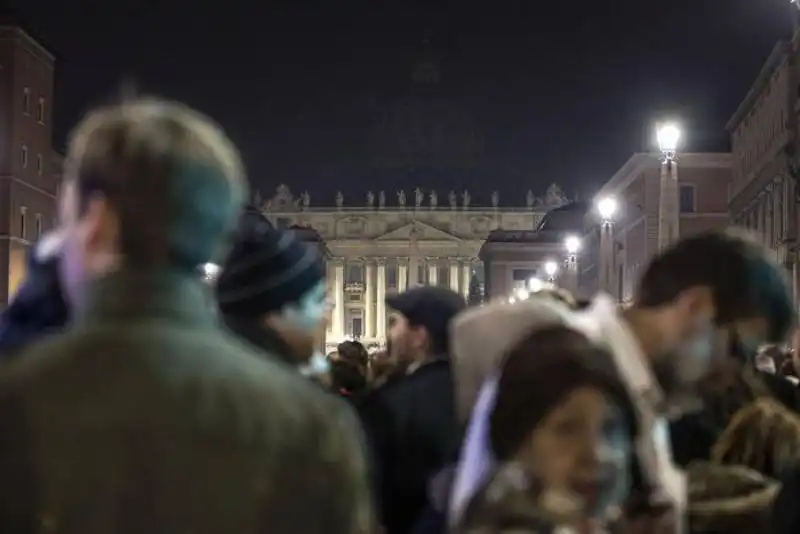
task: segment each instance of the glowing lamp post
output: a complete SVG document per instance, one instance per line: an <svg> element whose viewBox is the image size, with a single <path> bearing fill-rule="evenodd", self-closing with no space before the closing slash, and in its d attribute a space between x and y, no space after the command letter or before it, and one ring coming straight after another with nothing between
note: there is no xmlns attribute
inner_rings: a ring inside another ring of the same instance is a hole
<svg viewBox="0 0 800 534"><path fill-rule="evenodd" d="M554 261L550 260L545 262L544 267L545 274L547 275L548 281L552 283L555 279L555 277L558 271L558 264Z"/></svg>
<svg viewBox="0 0 800 534"><path fill-rule="evenodd" d="M664 250L679 238L680 205L679 198L678 168L677 153L682 135L680 130L675 124L664 124L657 129L656 136L662 156L661 162L658 224L658 242L659 250Z"/></svg>
<svg viewBox="0 0 800 534"><path fill-rule="evenodd" d="M576 236L567 236L564 241L564 246L567 253L567 261L568 289L573 292L577 292L579 288L578 285L577 255L580 250L582 244L580 239Z"/></svg>
<svg viewBox="0 0 800 534"><path fill-rule="evenodd" d="M619 208L617 200L614 197L608 196L598 200L597 205L597 210L601 220L600 231L599 274L599 289L619 299L616 277L616 269L614 239L614 231L613 224Z"/></svg>
<svg viewBox="0 0 800 534"><path fill-rule="evenodd" d="M215 280L219 273L220 269L218 265L211 263L206 263L203 267L204 276L207 281L211 281Z"/></svg>
<svg viewBox="0 0 800 534"><path fill-rule="evenodd" d="M656 135L658 144L663 156L664 162L670 162L675 160L676 154L681 137L681 131L675 124L666 124L659 127Z"/></svg>

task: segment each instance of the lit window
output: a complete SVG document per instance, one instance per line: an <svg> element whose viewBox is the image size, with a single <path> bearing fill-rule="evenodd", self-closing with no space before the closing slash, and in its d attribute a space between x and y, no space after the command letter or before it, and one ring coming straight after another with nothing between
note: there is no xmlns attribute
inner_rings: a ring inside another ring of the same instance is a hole
<svg viewBox="0 0 800 534"><path fill-rule="evenodd" d="M23 100L22 107L23 113L28 114L30 113L30 87L25 87L23 91Z"/></svg>
<svg viewBox="0 0 800 534"><path fill-rule="evenodd" d="M27 168L28 162L28 149L26 145L23 145L21 149L20 161L21 161L22 168Z"/></svg>
<svg viewBox="0 0 800 534"><path fill-rule="evenodd" d="M19 232L20 238L24 240L27 239L27 208L23 206L20 208L19 223L20 227L19 228Z"/></svg>
<svg viewBox="0 0 800 534"><path fill-rule="evenodd" d="M36 214L35 223L35 236L37 240L40 238L43 232L43 219L42 214Z"/></svg>
<svg viewBox="0 0 800 534"><path fill-rule="evenodd" d="M36 119L38 122L43 124L45 121L45 98L39 98L36 115Z"/></svg>

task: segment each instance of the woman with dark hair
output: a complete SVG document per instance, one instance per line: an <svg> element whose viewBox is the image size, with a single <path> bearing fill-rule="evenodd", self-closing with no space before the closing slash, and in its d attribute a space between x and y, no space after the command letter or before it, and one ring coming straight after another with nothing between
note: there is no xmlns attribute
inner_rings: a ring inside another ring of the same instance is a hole
<svg viewBox="0 0 800 534"><path fill-rule="evenodd" d="M457 515L456 533L551 533L557 528L567 532L604 532L620 509L629 492L631 476L631 442L635 433L633 416L624 389L601 365L610 358L583 335L567 327L557 326L531 332L511 350L496 381L493 401L488 408L485 431L470 433L468 440L486 440L488 472L472 496L457 485L457 494L467 495L467 505ZM465 450L475 444L466 443Z"/></svg>

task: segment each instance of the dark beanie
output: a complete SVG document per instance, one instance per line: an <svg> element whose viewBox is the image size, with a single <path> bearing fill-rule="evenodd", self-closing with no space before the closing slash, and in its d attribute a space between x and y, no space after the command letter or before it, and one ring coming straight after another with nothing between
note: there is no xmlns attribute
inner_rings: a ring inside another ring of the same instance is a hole
<svg viewBox="0 0 800 534"><path fill-rule="evenodd" d="M316 247L302 241L292 231L276 229L256 208L247 208L242 216L238 233L235 237L232 251L222 266L216 285L217 298L221 312L226 315L244 318L256 318L282 309L286 306L298 302L309 291L325 279L325 265Z"/></svg>

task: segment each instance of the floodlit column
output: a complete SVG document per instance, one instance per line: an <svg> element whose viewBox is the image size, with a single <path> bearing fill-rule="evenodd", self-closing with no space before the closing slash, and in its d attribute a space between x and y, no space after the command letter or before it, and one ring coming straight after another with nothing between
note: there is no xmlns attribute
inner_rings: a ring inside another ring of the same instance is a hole
<svg viewBox="0 0 800 534"><path fill-rule="evenodd" d="M462 267L462 283L461 292L466 300L469 296L470 287L472 275L472 266L470 261L466 260Z"/></svg>
<svg viewBox="0 0 800 534"><path fill-rule="evenodd" d="M400 259L398 262L398 278L397 285L398 293L406 291L408 284L408 264L406 260Z"/></svg>
<svg viewBox="0 0 800 534"><path fill-rule="evenodd" d="M658 247L660 251L667 249L672 243L678 240L679 236L680 209L679 196L677 149L681 134L680 130L674 125L667 124L660 127L657 132L657 140L662 153L658 218Z"/></svg>
<svg viewBox="0 0 800 534"><path fill-rule="evenodd" d="M365 321L364 328L364 338L370 339L375 337L374 322L375 324L374 315L375 310L374 295L374 289L375 267L373 263L368 261L365 268L364 295L364 301L365 305L364 310L364 317Z"/></svg>
<svg viewBox="0 0 800 534"><path fill-rule="evenodd" d="M334 268L334 303L333 326L332 333L334 338L334 342L339 343L344 337L345 318L344 299L344 264L343 260L336 260Z"/></svg>
<svg viewBox="0 0 800 534"><path fill-rule="evenodd" d="M600 287L603 291L616 298L619 299L616 277L616 262L614 246L614 231L613 222L606 221L601 224L600 249L600 274L601 276Z"/></svg>
<svg viewBox="0 0 800 534"><path fill-rule="evenodd" d="M449 277L450 289L457 293L459 292L459 268L458 261L454 260L451 260L450 265Z"/></svg>
<svg viewBox="0 0 800 534"><path fill-rule="evenodd" d="M438 266L435 261L431 261L428 265L428 285L434 286L438 284Z"/></svg>
<svg viewBox="0 0 800 534"><path fill-rule="evenodd" d="M382 342L386 340L386 325L387 321L386 306L386 264L384 259L378 261L376 288L376 338Z"/></svg>
<svg viewBox="0 0 800 534"><path fill-rule="evenodd" d="M667 248L679 238L679 219L680 215L679 208L679 191L677 169L677 161L669 161L662 163L661 168L659 211L658 242L659 250L663 251Z"/></svg>

